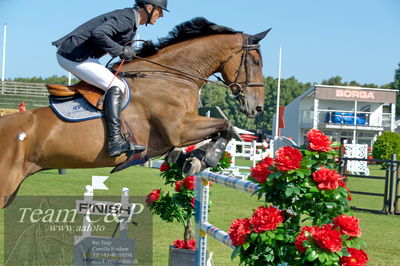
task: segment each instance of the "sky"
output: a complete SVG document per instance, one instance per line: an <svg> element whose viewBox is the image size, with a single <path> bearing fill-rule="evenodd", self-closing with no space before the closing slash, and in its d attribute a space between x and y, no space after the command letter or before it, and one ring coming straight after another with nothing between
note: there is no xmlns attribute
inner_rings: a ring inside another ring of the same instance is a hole
<svg viewBox="0 0 400 266"><path fill-rule="evenodd" d="M250 34L256 34L271 27L272 31L260 42L264 63L263 72L264 76L278 77L279 48L282 47L282 78L288 78L293 76L301 82L314 82L319 83L323 80L337 75L342 77L344 81L356 81L360 83L373 83L380 86L392 82L400 60L400 0L254 0L250 1L228 0L169 0L168 8L171 12L167 13L154 25L139 27L140 39L153 40L166 36L175 25L201 15L214 23ZM81 24L94 17L113 10L132 6L135 0L0 0L0 52L3 59L4 22L7 26L5 78L28 77L47 77L67 74L56 62L56 48L50 43L68 33ZM105 57L101 61L104 65L110 57Z"/></svg>

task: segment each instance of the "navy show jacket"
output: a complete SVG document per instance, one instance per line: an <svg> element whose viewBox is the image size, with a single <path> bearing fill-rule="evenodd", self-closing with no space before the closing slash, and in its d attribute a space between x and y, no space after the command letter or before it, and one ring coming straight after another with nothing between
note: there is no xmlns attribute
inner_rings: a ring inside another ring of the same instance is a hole
<svg viewBox="0 0 400 266"><path fill-rule="evenodd" d="M53 43L58 49L57 53L66 58L72 61L79 62L83 61L90 57L99 58L108 53L112 56L115 57L120 55L124 46L127 42L132 41L137 31L137 27L134 8L126 8L113 11L96 17L81 25L70 33Z"/></svg>

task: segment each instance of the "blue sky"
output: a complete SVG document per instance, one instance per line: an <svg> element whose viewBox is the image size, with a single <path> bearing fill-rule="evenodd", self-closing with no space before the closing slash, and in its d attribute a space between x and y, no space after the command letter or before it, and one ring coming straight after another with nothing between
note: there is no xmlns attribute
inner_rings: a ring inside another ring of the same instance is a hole
<svg viewBox="0 0 400 266"><path fill-rule="evenodd" d="M264 0L243 1L236 0L169 0L169 12L156 25L139 28L140 38L156 40L160 37L164 37L175 25L198 16L203 16L213 22L252 34L257 33L272 27L270 34L261 42L264 61L264 76L278 77L278 66L279 46L283 48L282 67L282 78L294 76L302 82L320 82L333 76L339 75L346 81L354 80L360 83L372 83L383 85L393 81L394 72L400 62L400 0L392 0ZM54 74L65 75L65 71L58 66L55 57L56 48L50 43L66 34L82 23L100 14L117 9L132 6L134 0L0 0L1 56L3 47L3 23L7 23L6 78L41 76L48 77ZM109 58L105 58L101 61L105 63Z"/></svg>

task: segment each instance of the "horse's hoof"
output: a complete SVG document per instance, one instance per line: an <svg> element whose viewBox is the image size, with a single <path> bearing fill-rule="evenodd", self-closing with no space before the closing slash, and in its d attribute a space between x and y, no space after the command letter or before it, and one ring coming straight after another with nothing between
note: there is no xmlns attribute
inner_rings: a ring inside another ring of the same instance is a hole
<svg viewBox="0 0 400 266"><path fill-rule="evenodd" d="M182 171L184 176L192 176L200 172L202 169L201 161L197 158L193 157L191 157L184 163Z"/></svg>
<svg viewBox="0 0 400 266"><path fill-rule="evenodd" d="M170 164L171 163L176 163L178 161L180 154L181 156L182 150L181 148L175 148L175 149L169 152L166 158L166 163Z"/></svg>

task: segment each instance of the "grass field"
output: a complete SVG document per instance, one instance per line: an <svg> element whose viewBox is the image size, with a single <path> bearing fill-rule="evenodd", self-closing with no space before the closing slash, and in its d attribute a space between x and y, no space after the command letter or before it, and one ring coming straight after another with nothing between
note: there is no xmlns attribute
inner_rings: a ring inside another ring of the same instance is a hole
<svg viewBox="0 0 400 266"><path fill-rule="evenodd" d="M363 232L363 237L368 243L367 251L370 259L369 265L400 265L400 216L380 215L363 212L352 213L359 218ZM76 195L83 196L84 186L90 184L92 175L108 175L110 168L102 168L100 169L68 169L66 175L59 175L57 170L50 170L39 173L27 179L21 187L19 195ZM227 231L233 219L249 217L252 209L260 205L255 198L244 193L220 186L214 185L211 189L211 198L212 202L209 222ZM119 195L122 187L130 188L130 195L137 195L142 196L146 195L155 188L164 187L163 181L159 176L159 170L141 167L132 167L124 171L112 175L106 182L109 191L95 191L95 195ZM153 235L153 265L168 265L168 247L176 239L182 239L183 229L180 225L163 222L155 215L152 220L154 224ZM231 250L217 242L210 237L208 250L213 252L215 265L238 265L238 261L230 261ZM365 188L375 192L381 192L379 183L354 179L349 182L351 189L360 190ZM381 203L377 198L362 199L359 195L352 195L356 204L370 204L379 207ZM4 211L0 209L0 236L3 236L3 215ZM3 262L4 243L0 240L0 262Z"/></svg>

